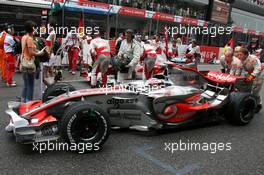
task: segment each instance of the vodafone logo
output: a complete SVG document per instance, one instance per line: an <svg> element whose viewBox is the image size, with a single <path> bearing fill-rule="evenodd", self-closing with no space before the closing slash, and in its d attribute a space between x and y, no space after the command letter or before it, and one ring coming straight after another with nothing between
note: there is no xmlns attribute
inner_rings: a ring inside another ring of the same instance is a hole
<svg viewBox="0 0 264 175"><path fill-rule="evenodd" d="M229 82L233 82L237 79L231 75L227 74L220 73L214 72L209 72L207 75L208 77L213 78L217 80Z"/></svg>

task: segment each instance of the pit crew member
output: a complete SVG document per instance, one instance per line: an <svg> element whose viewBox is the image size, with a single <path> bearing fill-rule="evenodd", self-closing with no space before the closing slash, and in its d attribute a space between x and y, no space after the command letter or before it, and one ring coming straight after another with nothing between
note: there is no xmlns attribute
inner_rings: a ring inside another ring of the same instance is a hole
<svg viewBox="0 0 264 175"><path fill-rule="evenodd" d="M74 75L76 74L77 66L77 62L79 54L80 46L80 41L79 37L77 33L73 31L69 32L66 38L65 45L67 46L65 47L67 52L68 52L69 66L69 72L71 72L73 76Z"/></svg>
<svg viewBox="0 0 264 175"><path fill-rule="evenodd" d="M255 56L254 55L250 55L248 50L245 48L241 48L237 54L237 56L242 62L243 67L244 71L244 76L248 77L247 78L246 81L250 83L251 82L253 83L252 88L252 92L257 98L257 104L261 106L262 103L260 93L262 87L263 81L263 74L261 68L261 63L259 59Z"/></svg>
<svg viewBox="0 0 264 175"><path fill-rule="evenodd" d="M94 88L96 87L97 83L97 76L100 71L102 78L102 86L105 87L107 82L107 72L110 62L111 55L110 54L110 48L109 41L101 38L101 32L99 32L94 36L96 36L93 40L92 39L90 44L91 50L91 54L94 58L94 63L92 71L91 80L91 87Z"/></svg>
<svg viewBox="0 0 264 175"><path fill-rule="evenodd" d="M156 47L152 45L149 41L145 41L147 42L143 45L143 54L144 70L144 75L143 79L146 80L150 79L152 76L154 68L155 63L157 58Z"/></svg>
<svg viewBox="0 0 264 175"><path fill-rule="evenodd" d="M242 63L237 57L233 56L233 49L231 47L227 47L224 54L220 57L220 61L222 68L222 72L224 73L228 73L232 75L237 75L237 76L241 75L242 71L243 68Z"/></svg>
<svg viewBox="0 0 264 175"><path fill-rule="evenodd" d="M4 42L5 59L6 61L6 80L7 86L16 86L16 82L14 81L13 80L13 76L15 72L16 66L16 56L14 54L14 47L15 43L14 38L12 35L14 34L14 27L11 25L6 28L6 34L7 32Z"/></svg>

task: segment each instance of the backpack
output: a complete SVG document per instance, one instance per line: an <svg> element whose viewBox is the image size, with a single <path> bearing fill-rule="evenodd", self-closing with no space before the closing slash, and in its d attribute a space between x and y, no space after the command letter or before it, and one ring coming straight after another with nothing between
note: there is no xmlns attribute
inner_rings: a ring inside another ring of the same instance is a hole
<svg viewBox="0 0 264 175"><path fill-rule="evenodd" d="M61 46L61 44L57 39L57 37L54 42L53 49L53 51L54 55L59 54L60 56L60 53L57 53Z"/></svg>

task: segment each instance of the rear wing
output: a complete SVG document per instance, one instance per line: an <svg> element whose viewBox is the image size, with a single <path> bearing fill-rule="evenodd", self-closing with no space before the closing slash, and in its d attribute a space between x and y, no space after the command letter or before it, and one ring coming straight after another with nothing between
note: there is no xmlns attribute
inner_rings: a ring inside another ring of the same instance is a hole
<svg viewBox="0 0 264 175"><path fill-rule="evenodd" d="M174 84L182 86L193 86L199 88L200 88L206 84L210 84L215 86L227 88L232 91L249 92L251 92L252 84L250 83L246 83L245 81L245 77L239 76L235 76L228 74L219 72L207 71L202 71L200 72L196 70L191 68L181 67L182 66L169 65L168 68L168 77Z"/></svg>

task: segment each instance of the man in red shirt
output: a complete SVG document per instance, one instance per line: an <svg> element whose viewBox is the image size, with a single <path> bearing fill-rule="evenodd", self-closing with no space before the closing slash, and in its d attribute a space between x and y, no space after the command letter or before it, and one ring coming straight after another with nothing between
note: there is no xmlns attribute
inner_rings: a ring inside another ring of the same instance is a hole
<svg viewBox="0 0 264 175"><path fill-rule="evenodd" d="M5 30L3 30L0 34L0 63L1 77L3 81L6 81L6 64L5 57L4 46L4 42L6 35L7 34Z"/></svg>

